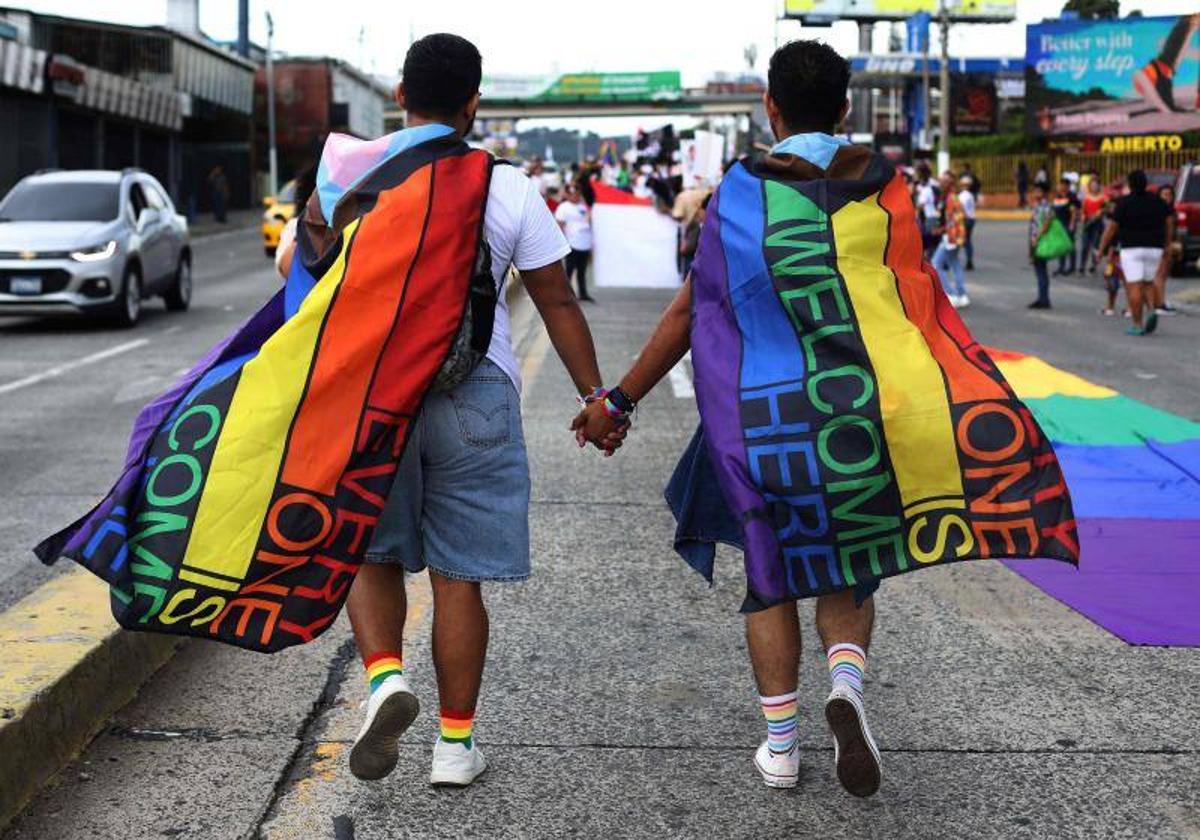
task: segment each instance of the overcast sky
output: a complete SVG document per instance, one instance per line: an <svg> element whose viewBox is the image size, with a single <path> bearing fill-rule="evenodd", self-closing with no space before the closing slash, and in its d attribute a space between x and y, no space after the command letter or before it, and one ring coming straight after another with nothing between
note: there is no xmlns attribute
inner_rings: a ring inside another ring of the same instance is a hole
<svg viewBox="0 0 1200 840"><path fill-rule="evenodd" d="M411 36L447 30L468 37L480 47L486 73L544 74L579 71L636 71L679 68L687 85L701 85L716 71L736 73L747 68L742 53L752 43L758 50L757 70L763 71L776 42L807 36L825 39L846 56L858 52L855 24L840 23L831 28L801 28L796 21L775 21L782 3L775 0L739 0L722 3L687 0L605 0L587 3L558 0L434 0L430 2L363 0L251 0L251 37L260 44L266 41L265 11L275 17L275 48L296 55L335 55L379 74L396 74ZM1024 23L1039 21L1062 0L1018 0L1018 24L956 25L950 33L953 55L1014 57L1024 55ZM167 0L126 0L102 5L90 0L8 0L14 5L56 14L92 18L103 8L103 19L129 24L159 24L165 22ZM201 28L217 40L234 40L237 28L237 0L200 0ZM1195 11L1197 0L1122 0L1122 14L1137 9L1149 16ZM876 50L886 51L886 27L876 27Z"/></svg>

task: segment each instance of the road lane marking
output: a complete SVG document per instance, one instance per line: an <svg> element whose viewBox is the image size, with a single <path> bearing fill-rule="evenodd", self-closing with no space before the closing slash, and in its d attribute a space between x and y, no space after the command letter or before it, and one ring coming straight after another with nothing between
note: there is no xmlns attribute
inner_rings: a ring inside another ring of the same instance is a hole
<svg viewBox="0 0 1200 840"><path fill-rule="evenodd" d="M141 347L150 343L149 339L143 338L130 341L110 348L49 369L9 383L0 384L0 395L6 394L37 383L60 376L73 370L105 360Z"/></svg>
<svg viewBox="0 0 1200 840"><path fill-rule="evenodd" d="M692 399L695 395L694 387L690 370L691 359L690 351L669 371L669 380L673 391L676 398L685 399Z"/></svg>

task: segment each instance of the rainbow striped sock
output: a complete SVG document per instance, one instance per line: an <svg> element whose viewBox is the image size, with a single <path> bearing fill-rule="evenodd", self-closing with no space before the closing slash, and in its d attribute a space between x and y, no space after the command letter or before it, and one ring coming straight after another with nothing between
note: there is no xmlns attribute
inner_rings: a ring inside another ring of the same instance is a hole
<svg viewBox="0 0 1200 840"><path fill-rule="evenodd" d="M443 708L440 715L441 727L441 741L461 743L469 750L473 746L472 733L474 710L463 712L454 711Z"/></svg>
<svg viewBox="0 0 1200 840"><path fill-rule="evenodd" d="M401 655L397 652L385 651L376 653L364 659L364 663L371 692L376 691L387 677L395 675L403 675L404 668Z"/></svg>
<svg viewBox="0 0 1200 840"><path fill-rule="evenodd" d="M760 696L760 702L768 726L768 746L771 751L777 753L788 753L797 742L797 692L774 696Z"/></svg>
<svg viewBox="0 0 1200 840"><path fill-rule="evenodd" d="M848 643L842 643L831 646L827 653L828 666L833 685L843 684L850 688L857 696L861 700L863 696L863 680L865 668L865 652L859 646Z"/></svg>

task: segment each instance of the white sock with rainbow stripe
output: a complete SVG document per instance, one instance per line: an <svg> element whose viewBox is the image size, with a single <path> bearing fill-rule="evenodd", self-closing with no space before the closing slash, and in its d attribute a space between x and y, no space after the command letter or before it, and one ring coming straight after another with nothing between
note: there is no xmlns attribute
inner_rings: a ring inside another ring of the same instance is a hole
<svg viewBox="0 0 1200 840"><path fill-rule="evenodd" d="M797 692L793 692L774 696L760 696L760 701L768 729L768 748L775 753L788 753L797 742Z"/></svg>
<svg viewBox="0 0 1200 840"><path fill-rule="evenodd" d="M865 651L859 646L849 643L839 643L830 647L827 652L827 658L830 675L834 686L844 685L852 690L861 701L863 694L863 680L865 669Z"/></svg>

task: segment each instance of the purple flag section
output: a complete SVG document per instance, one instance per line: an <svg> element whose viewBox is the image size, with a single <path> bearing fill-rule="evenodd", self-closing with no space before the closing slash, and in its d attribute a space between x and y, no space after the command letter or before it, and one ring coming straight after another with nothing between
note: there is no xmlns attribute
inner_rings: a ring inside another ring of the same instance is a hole
<svg viewBox="0 0 1200 840"><path fill-rule="evenodd" d="M1131 644L1161 646L1200 646L1200 520L1110 518L1078 519L1081 552L1088 560L1076 569L1055 561L1038 559L1005 561L1007 566L1040 589Z"/></svg>

